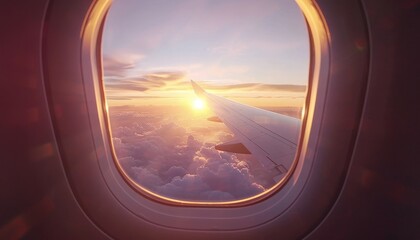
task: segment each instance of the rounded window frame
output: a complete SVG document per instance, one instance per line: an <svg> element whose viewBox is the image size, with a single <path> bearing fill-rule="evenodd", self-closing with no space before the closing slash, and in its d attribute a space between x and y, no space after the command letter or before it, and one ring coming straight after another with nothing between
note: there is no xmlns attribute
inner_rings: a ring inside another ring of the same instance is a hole
<svg viewBox="0 0 420 240"><path fill-rule="evenodd" d="M305 117L306 123L300 141L299 160L294 171L285 185L269 197L248 205L220 207L196 206L160 202L139 193L128 184L115 165L108 132L106 103L101 82L100 53L100 35L104 20L110 1L106 0L93 2L87 12L82 12L84 20L80 28L62 30L70 21L60 16L60 12L66 12L73 3L58 0L48 8L50 24L43 34L43 58L48 98L52 114L56 116L60 115L60 107L70 110L86 107L87 114L78 116L83 118L80 124L71 126L77 128L74 132L68 130L65 119L53 117L54 128L65 172L74 196L86 214L95 224L118 238L123 238L129 233L139 237L156 228L165 229L161 234L169 234L185 230L185 237L200 233L221 232L225 234L237 234L253 232L257 229L269 229L268 233L282 230L285 237L301 236L306 230L292 228L298 221L302 228L310 229L322 219L338 197L351 157L351 151L339 152L332 150L342 158L334 159L335 154L329 154L328 149L318 147L320 143L325 144L332 135L326 128L328 116L336 112L334 103L330 99L336 99L343 87L330 79L337 77L331 68L331 58L336 57L332 47L329 27L340 28L340 24L327 23L320 10L320 5L308 0L297 1L308 22L312 44L311 50L310 91ZM351 86L360 98L350 105L356 127L365 88L364 62L360 62L357 69L351 69L360 74L359 81ZM324 184L333 185L325 195L326 201L314 201L317 189ZM351 150L355 138L354 131L344 129L346 142L342 145ZM81 72L81 78L73 78L72 82L65 82L69 79L59 77L64 73ZM65 58L70 64L64 64L54 61L62 52L72 55ZM61 51L69 45L69 41L80 47L78 52ZM336 171L327 176L334 180L334 184L324 182L322 174L332 169ZM356 24L352 32L364 31L363 15L360 22L361 27ZM86 149L72 146L76 141L86 143ZM76 96L78 100L68 103L68 96ZM346 43L347 39L341 38L335 46ZM83 96L80 100L80 82L83 86ZM346 63L346 59L335 58L336 62ZM92 199L101 199L101 204L94 203ZM349 99L354 92L341 97ZM361 10L347 8L345 12ZM137 231L136 226L142 226L142 231ZM345 3L352 6L358 3ZM352 82L347 78L341 81ZM328 147L335 146L333 141ZM88 3L77 3L84 6ZM110 217L116 221L108 221ZM306 221L301 221L304 215ZM342 117L335 117L341 121ZM105 205L107 211L103 211Z"/></svg>
<svg viewBox="0 0 420 240"><path fill-rule="evenodd" d="M104 115L103 119L104 125L109 126L101 130L107 134L105 142L109 142L111 146L107 151L111 155L118 170L127 184L140 194L147 198L160 203L178 206L205 207L215 208L226 207L240 207L257 203L268 198L285 186L290 179L298 164L300 156L301 148L303 141L302 139L305 132L305 128L308 114L306 109L309 107L310 97L312 93L311 80L313 75L313 71L317 71L312 66L313 59L310 57L307 93L305 93L305 105L303 106L302 113L301 126L298 147L292 165L286 175L269 189L261 193L247 198L230 201L195 201L181 200L163 196L156 193L143 187L129 176L127 174L119 162L118 158L115 153L115 149L113 145L110 120L108 114L107 107L105 106L106 111L102 111ZM92 64L92 69L98 69L99 71L98 76L101 76L103 71L101 61L102 59L100 54L95 54L96 61L89 51L86 55L86 60ZM99 81L103 87L95 91L97 95L100 95L101 100L100 105L107 106L107 101L105 95L105 85L102 78L97 78L93 81ZM102 31L106 16L104 14L100 28L94 29L95 36L92 35L90 39L98 38L102 35ZM309 44L310 56L312 56L313 46L309 24L307 21L307 27L309 39L308 40ZM101 44L96 44L97 53L102 51L97 47ZM100 21L98 19L93 21Z"/></svg>
<svg viewBox="0 0 420 240"><path fill-rule="evenodd" d="M82 65L91 66L91 70L84 71L84 84L93 83L85 89L94 88L92 92L86 91L87 98L96 101L89 101L89 112L99 113L91 116L93 122L100 122L102 137L96 142L98 147L105 146L104 158L99 163L104 174L109 174L104 176L109 188L117 194L113 195L127 194L132 202L127 202L125 198L120 198L120 202L138 216L143 215L145 211L139 209L144 207L153 213L160 212L155 217L155 222L171 228L175 219L192 217L197 220L202 215L204 211L209 213L204 215L213 215L217 212L226 219L225 209L239 209L233 218L243 218L243 208L249 209L245 215L258 213L265 218L264 221L269 221L267 211L273 209L272 202L277 202L278 210L271 214L273 219L287 209L298 194L298 188L302 188L310 170L311 162L313 158L307 151L307 145L312 141L311 145L316 145L316 139L310 139L310 136L316 136L318 132L316 114L321 115L327 84L323 84L321 79L328 79L329 63L327 32L322 17L319 13L316 5L307 3L307 1L297 1L307 21L308 31L310 38L310 60L309 81L299 141L298 148L293 165L285 177L272 188L256 196L235 201L223 202L185 201L165 197L143 188L126 174L119 163L112 144L105 92L102 76L100 38L106 14L104 7L94 6L90 15L87 19L82 41L92 44L82 49ZM168 216L168 212L173 212L173 208L177 209L166 224L162 224L162 215ZM259 222L262 217L254 217L259 220L252 224L237 227L238 229L251 227ZM205 224L198 228L202 230L207 229L208 218L204 217ZM181 208L189 208L188 215L183 216ZM224 230L232 229L233 223L228 224L224 223L228 227ZM178 228L185 228L188 226L174 226ZM258 211L252 210L258 205ZM220 225L217 229L226 228ZM110 7L109 1L105 9ZM150 216L143 218L151 220ZM144 204L145 199L149 204ZM120 184L125 181L126 185Z"/></svg>

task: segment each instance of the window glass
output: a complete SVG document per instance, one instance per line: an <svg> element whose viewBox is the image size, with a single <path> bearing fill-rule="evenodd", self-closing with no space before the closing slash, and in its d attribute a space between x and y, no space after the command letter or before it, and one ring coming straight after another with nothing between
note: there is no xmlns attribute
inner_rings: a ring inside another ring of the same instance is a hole
<svg viewBox="0 0 420 240"><path fill-rule="evenodd" d="M305 99L309 65L309 43L307 27L303 16L295 2L268 0L259 1L249 0L114 0L106 19L103 38L103 61L105 86L112 138L116 159L124 172L142 187L162 196L185 201L212 201L221 202L245 199L264 192L272 187L285 176L289 166L268 166L250 150L251 154L237 153L239 147L251 148L243 142L243 136L237 136L232 128L223 123L208 101L196 95L191 84L191 79L208 93L251 106L299 119ZM269 146L272 142L270 138L251 136L259 145ZM220 151L214 147L231 142L234 146L234 151ZM251 121L265 127L266 118L256 117ZM245 115L255 116L253 111L245 111Z"/></svg>

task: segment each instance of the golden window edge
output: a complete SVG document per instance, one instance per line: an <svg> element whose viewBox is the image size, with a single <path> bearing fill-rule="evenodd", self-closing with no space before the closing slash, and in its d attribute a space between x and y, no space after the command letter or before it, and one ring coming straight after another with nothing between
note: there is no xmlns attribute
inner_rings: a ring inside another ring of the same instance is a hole
<svg viewBox="0 0 420 240"><path fill-rule="evenodd" d="M162 196L142 186L129 177L121 165L115 153L111 130L108 107L105 90L102 61L102 50L101 42L103 26L106 18L106 14L111 6L112 0L102 0L95 3L91 12L85 22L85 27L82 35L83 43L87 45L82 51L89 49L88 54L90 58L95 97L98 104L97 109L100 113L99 118L103 120L101 129L105 130L106 138L109 149L113 162L118 172L129 187L142 196L152 201L171 206L204 207L214 208L233 207L242 207L255 204L265 200L278 193L287 183L295 173L299 162L303 161L303 157L306 152L306 145L308 142L308 134L312 124L312 120L309 116L313 117L313 114L320 71L321 66L320 62L328 40L328 34L323 19L317 7L312 1L306 0L295 0L300 9L306 21L307 25L310 59L309 64L308 85L304 104L302 108L302 122L299 135L299 141L294 160L292 165L286 175L278 182L268 189L263 192L250 197L231 201L195 201L183 200Z"/></svg>

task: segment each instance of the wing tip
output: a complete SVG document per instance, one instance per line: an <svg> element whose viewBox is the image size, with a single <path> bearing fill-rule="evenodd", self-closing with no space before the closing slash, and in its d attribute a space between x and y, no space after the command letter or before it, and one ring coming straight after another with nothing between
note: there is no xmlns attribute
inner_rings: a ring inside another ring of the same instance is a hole
<svg viewBox="0 0 420 240"><path fill-rule="evenodd" d="M201 96L204 95L205 91L195 82L193 80L189 80L191 81L191 84L195 93L197 96Z"/></svg>

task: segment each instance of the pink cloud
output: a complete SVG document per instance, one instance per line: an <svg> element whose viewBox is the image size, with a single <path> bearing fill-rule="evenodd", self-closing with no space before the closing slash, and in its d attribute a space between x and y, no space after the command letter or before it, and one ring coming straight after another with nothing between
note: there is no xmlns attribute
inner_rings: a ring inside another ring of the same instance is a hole
<svg viewBox="0 0 420 240"><path fill-rule="evenodd" d="M110 112L114 145L117 157L127 174L144 187L164 196L184 200L213 201L225 201L245 198L260 193L273 184L272 180L255 178L248 159L239 160L240 156L215 150L214 146L217 142L210 143L197 140L193 134L207 134L212 133L204 128L197 132L178 125L178 119L169 112L165 112L166 117L171 118L172 123L164 123L164 117L159 117L157 108L152 113L144 109L133 107L125 107L119 110L111 107ZM219 136L224 137L230 133L220 134L216 132ZM263 186L260 182L267 184Z"/></svg>

